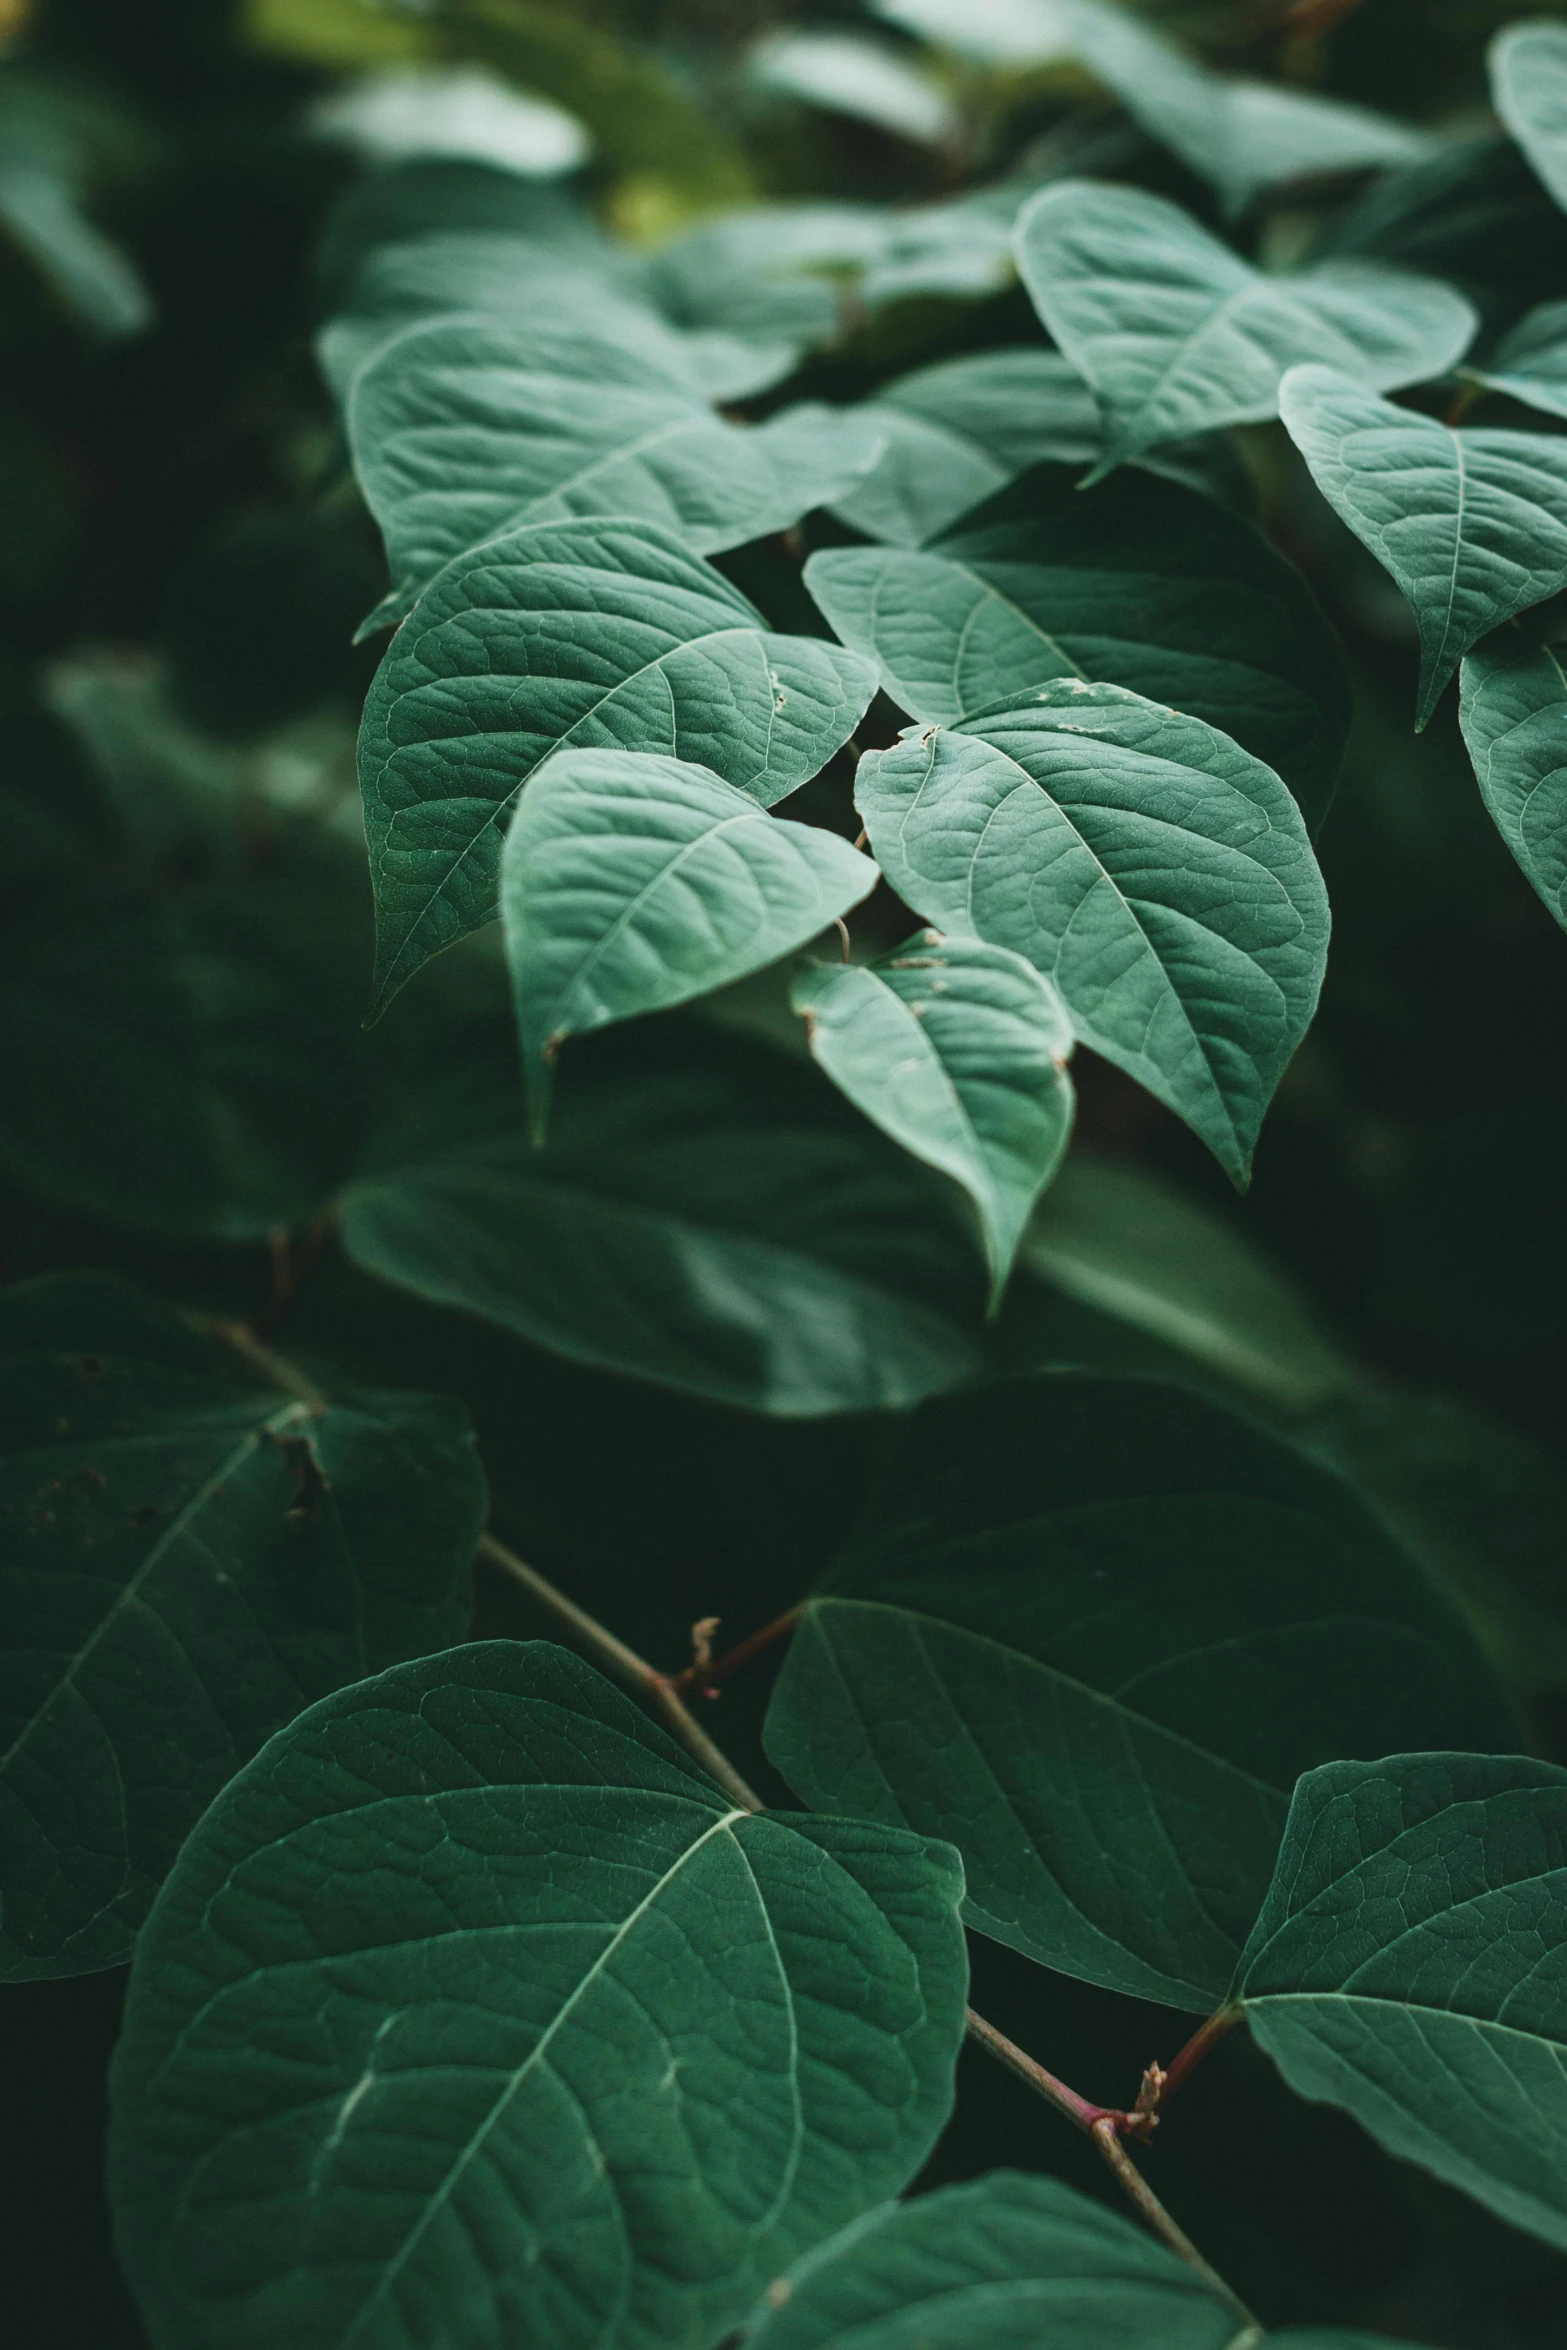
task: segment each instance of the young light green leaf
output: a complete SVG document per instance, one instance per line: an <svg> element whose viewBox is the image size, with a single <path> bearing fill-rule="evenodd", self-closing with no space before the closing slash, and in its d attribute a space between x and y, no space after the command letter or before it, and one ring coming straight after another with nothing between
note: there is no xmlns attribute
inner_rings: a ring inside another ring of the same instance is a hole
<svg viewBox="0 0 1567 2350"><path fill-rule="evenodd" d="M861 758L855 792L879 865L902 899L934 926L1013 948L1056 982L1080 1039L1137 1079L1192 1126L1238 1183L1246 1180L1257 1134L1276 1085L1314 1012L1325 964L1329 924L1327 898L1298 807L1276 774L1215 729L1114 686L1070 681L967 720L958 730L910 728L893 749Z"/></svg>
<svg viewBox="0 0 1567 2350"><path fill-rule="evenodd" d="M1178 484L1131 470L1082 495L1064 468L1038 468L919 552L834 548L811 556L805 581L842 641L878 663L884 688L915 720L951 725L1059 676L1105 680L1189 713L1230 734L1289 784L1313 832L1326 814L1348 735L1352 696L1342 653L1307 586L1252 524ZM878 465L861 494L873 494L882 472Z"/></svg>
<svg viewBox="0 0 1567 2350"><path fill-rule="evenodd" d="M811 1054L847 1098L904 1148L964 1186L978 1211L990 1271L992 1309L998 1305L1033 1205L1061 1162L1070 1136L1074 1099L1065 1065L1076 1039L1055 988L1021 957L1003 948L926 931L871 965L814 966L798 975L792 993L793 1006L808 1020Z"/></svg>
<svg viewBox="0 0 1567 2350"><path fill-rule="evenodd" d="M112 2079L111 2182L119 2248L159 2350L395 2350L433 2335L465 2349L709 2350L779 2270L914 2174L948 2117L967 1986L955 1855L930 1842L852 1822L744 1813L592 1668L548 1644L493 1641L384 1674L314 1708L225 1793L188 1842L139 1952Z"/></svg>
<svg viewBox="0 0 1567 2350"><path fill-rule="evenodd" d="M1541 21L1526 21L1504 28L1491 43L1488 60L1495 109L1537 175L1558 205L1567 210L1567 27Z"/></svg>
<svg viewBox="0 0 1567 2350"><path fill-rule="evenodd" d="M1460 684L1460 722L1485 804L1518 864L1559 924L1567 929L1567 674L1560 648L1542 645L1515 650L1478 650L1463 662Z"/></svg>
<svg viewBox="0 0 1567 2350"><path fill-rule="evenodd" d="M1468 2192L1510 2223L1567 2248L1567 1770L1525 1757L1410 1752L1373 1763L1336 1762L1307 1774L1295 1793L1273 1883L1234 1980L1254 2036L1300 2095L1346 2107L1388 2150Z"/></svg>
<svg viewBox="0 0 1567 2350"><path fill-rule="evenodd" d="M685 1003L793 953L871 893L879 877L876 867L835 833L771 818L754 798L704 768L670 758L603 749L555 753L534 778L509 829L501 867L500 898L527 1079L536 1101L535 1129L542 1136L551 1064L565 1039L631 1017Z"/></svg>
<svg viewBox="0 0 1567 2350"><path fill-rule="evenodd" d="M1134 1165L1075 1153L1058 1175L1021 1244L1020 1263L1067 1296L1131 1324L1173 1347L1265 1407L1294 1415L1322 1407L1351 1388L1356 1374L1293 1287L1226 1222Z"/></svg>
<svg viewBox="0 0 1567 2350"><path fill-rule="evenodd" d="M0 1580L0 1977L11 1980L76 1974L121 1964L180 1845L207 1803L271 1733L316 1698L379 1667L459 1640L467 1632L469 1571L484 1516L484 1485L465 1412L454 1401L425 1395L366 1395L318 1407L246 1380L242 1363L165 1310L109 1278L81 1274L14 1286L0 1298L0 1511L8 1531Z"/></svg>
<svg viewBox="0 0 1567 2350"><path fill-rule="evenodd" d="M1346 1487L1289 1447L1204 1399L1157 1383L1056 1373L932 1402L908 1421L861 1521L798 1626L766 1720L767 1751L805 1802L946 1836L964 1855L970 1924L1060 1972L1183 2008L1207 2010L1221 1999L1269 1883L1292 1788L1301 1770L1344 1753L1378 1754L1399 1738L1507 1745L1517 1736L1506 1703L1464 1624Z"/></svg>
<svg viewBox="0 0 1567 2350"><path fill-rule="evenodd" d="M891 45L855 33L802 30L778 32L759 43L747 61L748 77L758 88L871 123L907 140L938 145L954 136L960 120L950 100L936 82Z"/></svg>
<svg viewBox="0 0 1567 2350"><path fill-rule="evenodd" d="M1292 368L1281 393L1281 415L1324 497L1401 588L1415 615L1422 646L1416 729L1423 728L1465 653L1490 630L1567 586L1567 442L1560 437L1504 430L1458 429L1381 399L1330 367Z"/></svg>
<svg viewBox="0 0 1567 2350"><path fill-rule="evenodd" d="M690 387L656 377L607 342L593 345L592 374L536 372L533 338L500 322L472 316L413 326L387 343L353 376L347 400L347 426L361 488L386 540L393 587L365 629L401 619L444 563L498 534L524 524L584 515L632 516L673 528L696 553L714 552L791 525L812 507L830 505L875 459L880 445L873 430L853 416L813 404L783 410L758 427L730 424Z"/></svg>
<svg viewBox="0 0 1567 2350"><path fill-rule="evenodd" d="M908 548L932 538L1036 462L1083 463L1095 457L1102 440L1098 407L1087 387L1059 353L1026 347L971 355L916 370L882 388L855 412L875 429L885 443L877 461L832 508L839 518L875 539Z"/></svg>
<svg viewBox="0 0 1567 2350"><path fill-rule="evenodd" d="M1474 332L1477 316L1465 298L1438 281L1366 263L1334 262L1288 276L1264 276L1168 200L1128 188L1068 180L1043 189L1019 215L1015 240L1020 274L1050 334L1094 390L1105 416L1105 443L1091 480L1159 443L1277 415L1280 379L1296 362L1329 358L1355 380L1384 390L1444 373L1462 354Z"/></svg>
<svg viewBox="0 0 1567 2350"><path fill-rule="evenodd" d="M638 1036L630 1065L614 1064L615 1033L582 1048L554 1111L548 1145L532 1149L524 1126L511 1033L468 1058L453 1046L409 1100L407 1123L389 1131L340 1203L347 1252L366 1270L582 1362L777 1417L898 1409L981 1369L982 1263L950 1189L877 1134L814 1072L769 1049L709 1034Z"/></svg>
<svg viewBox="0 0 1567 2350"><path fill-rule="evenodd" d="M305 118L314 136L348 148L371 164L394 163L421 156L460 158L494 165L530 178L551 178L577 169L588 159L592 142L580 120L563 109L509 87L497 77L473 66L439 64L385 68L365 73L314 100Z"/></svg>
<svg viewBox="0 0 1567 2350"><path fill-rule="evenodd" d="M1502 341L1484 366L1468 365L1463 372L1470 381L1552 415L1567 419L1567 302L1551 301L1534 307Z"/></svg>
<svg viewBox="0 0 1567 2350"><path fill-rule="evenodd" d="M494 916L504 825L518 791L542 759L559 748L615 748L665 753L707 766L765 807L813 775L851 734L874 689L874 671L856 656L815 639L772 635L748 600L665 529L636 521L585 521L524 527L452 563L422 599L416 617L395 639L367 698L359 756L378 918L377 1009L432 955Z"/></svg>

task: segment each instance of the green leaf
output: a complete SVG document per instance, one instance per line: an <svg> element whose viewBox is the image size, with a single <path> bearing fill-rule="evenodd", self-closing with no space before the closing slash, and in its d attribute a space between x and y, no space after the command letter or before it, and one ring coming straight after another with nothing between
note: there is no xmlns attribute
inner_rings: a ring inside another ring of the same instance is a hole
<svg viewBox="0 0 1567 2350"><path fill-rule="evenodd" d="M1567 221L1551 201L1511 140L1491 133L1443 142L1427 159L1392 170L1353 205L1323 222L1312 245L1313 257L1353 254L1448 278L1470 299L1489 327L1506 328L1532 304L1558 293L1567 264Z"/></svg>
<svg viewBox="0 0 1567 2350"><path fill-rule="evenodd" d="M544 756L562 747L661 751L708 767L765 807L816 773L850 735L874 691L874 672L856 656L817 640L771 634L750 602L670 533L643 522L606 520L528 526L449 564L390 648L367 699L359 754L378 918L377 1009L435 952L494 917L504 822L518 791Z"/></svg>
<svg viewBox="0 0 1567 2350"><path fill-rule="evenodd" d="M1226 1222L1134 1165L1074 1153L1051 1187L1022 1243L1022 1265L1067 1296L1146 1331L1268 1408L1295 1414L1321 1407L1353 1386L1354 1371L1288 1282Z"/></svg>
<svg viewBox="0 0 1567 2350"><path fill-rule="evenodd" d="M379 1667L462 1639L468 1626L468 1576L485 1509L484 1485L465 1411L441 1396L371 1394L316 1407L246 1380L238 1360L129 1288L94 1274L17 1285L0 1296L0 1519L8 1525L0 1598L0 1972L8 1980L75 1974L122 1963L175 1855L206 1804L272 1732L316 1698Z"/></svg>
<svg viewBox="0 0 1567 2350"><path fill-rule="evenodd" d="M1473 652L1462 664L1460 722L1485 804L1518 864L1558 923L1567 929L1567 672L1559 649L1544 645Z"/></svg>
<svg viewBox="0 0 1567 2350"><path fill-rule="evenodd" d="M188 1843L139 1953L112 2079L111 2185L121 2254L159 2350L398 2349L414 2340L552 2350L708 2350L780 2268L913 2175L948 2117L967 1986L955 1855L927 1842L849 1822L738 1812L679 1750L591 1668L555 1647L494 1641L382 1675L315 1708L229 1789Z"/></svg>
<svg viewBox="0 0 1567 2350"><path fill-rule="evenodd" d="M1329 367L1293 368L1281 395L1281 415L1324 497L1401 588L1415 615L1422 647L1416 730L1424 727L1465 653L1493 628L1567 586L1567 442L1557 436L1502 430L1458 429L1376 397Z"/></svg>
<svg viewBox="0 0 1567 2350"><path fill-rule="evenodd" d="M528 177L551 178L577 169L588 159L592 144L580 120L563 109L515 90L490 73L470 67L434 64L382 68L319 96L308 109L307 122L315 137L345 147L370 166L401 162L413 157L450 157L492 165Z"/></svg>
<svg viewBox="0 0 1567 2350"><path fill-rule="evenodd" d="M897 1408L973 1374L980 1366L981 1264L943 1185L878 1136L813 1072L769 1050L711 1036L637 1036L634 1061L616 1062L614 1032L596 1046L583 1044L559 1087L546 1148L529 1147L510 1036L470 1062L451 1049L341 1202L341 1231L348 1253L371 1273L487 1319L572 1359L784 1418Z"/></svg>
<svg viewBox="0 0 1567 2350"><path fill-rule="evenodd" d="M1277 415L1280 379L1295 363L1327 357L1357 380L1383 390L1443 374L1463 355L1478 321L1467 300L1440 282L1367 263L1335 262L1287 276L1262 275L1171 202L1138 190L1068 180L1042 190L1020 214L1016 235L1018 266L1036 308L1053 338L1096 393L1104 413L1106 441L1091 480L1158 443Z"/></svg>
<svg viewBox="0 0 1567 2350"><path fill-rule="evenodd" d="M1193 2268L1118 2214L1054 2179L996 2170L978 2180L882 2208L846 2229L775 2284L743 2333L746 2350L950 2350L1101 2350L1111 2342L1120 2350L1264 2350L1397 2350L1394 2344L1332 2331L1238 2332L1236 2311Z"/></svg>
<svg viewBox="0 0 1567 2350"><path fill-rule="evenodd" d="M0 1162L25 1183L105 1222L179 1237L250 1243L321 1210L352 1163L369 1115L372 1080L382 1059L358 1030L368 926L361 871L325 858L275 860L269 870L157 889L92 878L10 922L0 969ZM144 765L133 776L150 804L156 777Z"/></svg>
<svg viewBox="0 0 1567 2350"><path fill-rule="evenodd" d="M873 964L811 967L796 978L791 1001L808 1022L812 1055L847 1098L904 1148L962 1185L978 1211L991 1277L991 1309L997 1307L1033 1205L1061 1162L1070 1134L1075 1099L1064 1065L1076 1040L1055 989L1022 958L1003 948L924 931Z"/></svg>
<svg viewBox="0 0 1567 2350"><path fill-rule="evenodd" d="M812 507L831 505L874 460L880 445L869 425L814 403L784 409L757 427L729 424L691 387L652 374L645 361L606 342L575 346L594 372L558 373L536 367L533 336L477 316L414 325L385 344L354 376L347 396L347 426L361 488L386 540L393 588L365 628L400 620L447 561L516 526L582 516L632 517L673 528L696 553L712 553L790 526Z"/></svg>
<svg viewBox="0 0 1567 2350"><path fill-rule="evenodd" d="M964 1854L970 1924L1060 1972L1184 2008L1206 2010L1221 1998L1269 1883L1292 1787L1300 1772L1331 1757L1418 1742L1509 1744L1517 1735L1502 1695L1461 1620L1348 1490L1293 1449L1201 1398L1158 1383L1052 1373L926 1404L906 1425L863 1517L797 1629L766 1720L767 1751L803 1801L944 1836Z"/></svg>
<svg viewBox="0 0 1567 2350"><path fill-rule="evenodd" d="M1488 58L1493 103L1502 121L1557 204L1567 210L1567 29L1558 24L1527 21L1506 27L1493 39Z"/></svg>
<svg viewBox="0 0 1567 2350"><path fill-rule="evenodd" d="M536 1126L542 1135L550 1066L565 1039L620 1020L688 1002L796 951L869 894L880 877L875 866L834 833L770 818L755 799L701 767L668 758L605 750L555 753L533 781L508 832L501 870L500 895L527 1080L536 1097Z"/></svg>
<svg viewBox="0 0 1567 2350"><path fill-rule="evenodd" d="M1234 1981L1254 2036L1299 2095L1345 2107L1388 2150L1466 2191L1510 2223L1567 2248L1567 1770L1525 1757L1398 1752L1380 1763L1336 1763L1309 1773L1296 1791L1274 1881Z"/></svg>
<svg viewBox="0 0 1567 2350"><path fill-rule="evenodd" d="M910 61L907 52L851 32L781 31L755 46L747 63L747 76L757 88L870 123L907 140L937 146L952 140L959 128L959 115L940 85Z"/></svg>
<svg viewBox="0 0 1567 2350"><path fill-rule="evenodd" d="M1538 305L1502 340L1484 367L1467 365L1463 373L1471 382L1558 417L1567 418L1567 302L1553 301Z"/></svg>
<svg viewBox="0 0 1567 2350"><path fill-rule="evenodd" d="M951 725L1059 676L1105 680L1188 712L1233 736L1291 786L1313 831L1326 814L1348 735L1352 693L1339 645L1303 580L1250 523L1175 483L1129 471L1082 495L1062 468L1038 468L919 553L835 548L812 556L805 582L843 642L877 662L885 690L916 720Z"/></svg>
<svg viewBox="0 0 1567 2350"><path fill-rule="evenodd" d="M1092 459L1100 445L1100 417L1092 394L1058 353L1028 347L976 354L922 368L892 382L856 410L886 444L872 468L833 504L836 516L875 539L911 548L938 534L1033 463L1050 460L1076 464Z"/></svg>
<svg viewBox="0 0 1567 2350"><path fill-rule="evenodd" d="M938 927L1014 949L1056 982L1080 1039L1137 1079L1192 1126L1237 1181L1244 1181L1267 1104L1314 1011L1325 963L1329 922L1326 896L1296 803L1274 773L1216 729L1113 686L1070 681L966 721L960 729L910 728L893 749L861 758L855 796L886 879L910 907Z"/></svg>

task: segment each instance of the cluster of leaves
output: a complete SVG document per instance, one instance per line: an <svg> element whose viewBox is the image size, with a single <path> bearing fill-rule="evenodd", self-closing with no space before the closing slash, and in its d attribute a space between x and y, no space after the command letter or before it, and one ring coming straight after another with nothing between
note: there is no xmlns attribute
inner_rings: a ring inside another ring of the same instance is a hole
<svg viewBox="0 0 1567 2350"><path fill-rule="evenodd" d="M326 227L318 356L339 419L316 523L361 496L386 552L359 636L377 662L356 728L363 842L344 791L350 739L331 711L219 756L155 678L98 656L54 669L50 697L94 769L73 802L5 815L40 901L6 948L4 1165L26 1192L144 1241L273 1249L276 1322L315 1258L581 1362L775 1420L896 1413L860 1515L788 1618L761 1751L790 1800L765 1806L694 1724L672 1679L509 1560L574 1646L473 1637L475 1554L505 1568L465 1405L355 1376L341 1336L308 1373L232 1314L183 1312L108 1274L56 1273L0 1292L0 1970L17 1985L134 1963L111 2087L110 2183L120 2255L156 2350L479 2347L1002 2350L1036 2340L1255 2348L1263 2329L1160 2214L1164 2245L1063 2183L1009 2172L904 2202L953 2113L974 1933L1061 1977L1202 2019L1170 2079L1240 2025L1288 2086L1532 2238L1567 2252L1567 1769L1539 1754L1527 1697L1563 1678L1560 1608L1478 1539L1475 1427L1369 1386L1223 1223L1069 1147L1079 1046L1184 1124L1238 1188L1324 986L1330 904L1318 858L1355 712L1351 667L1307 580L1254 518L1257 483L1288 467L1320 533L1346 525L1408 603L1423 728L1452 682L1485 808L1542 902L1567 927L1567 671L1550 637L1567 529L1567 304L1498 303L1482 250L1428 229L1455 185L1483 212L1502 154L1550 218L1567 203L1567 30L1515 26L1491 50L1499 135L1475 149L1335 99L1214 71L1100 0L881 0L880 23L783 28L724 57L736 123L820 105L932 154L966 184L907 203L756 202L743 142L656 58L533 0L374 11L266 4L251 31L275 51L386 69L318 109L318 125L374 157ZM134 327L128 279L56 159L51 235L13 231L97 331ZM924 304L981 310L1005 330L844 392L847 361ZM1019 2059L1131 2180L1167 2089L1098 2109ZM1180 203L1094 145L1103 94L1212 194ZM609 221L701 215L651 246L615 236L570 178L592 152L614 156ZM983 135L1045 90L1062 123L987 171ZM1301 226L1266 199L1374 172L1370 192ZM1294 2350L1378 2350L1371 2335L1292 2328Z"/></svg>

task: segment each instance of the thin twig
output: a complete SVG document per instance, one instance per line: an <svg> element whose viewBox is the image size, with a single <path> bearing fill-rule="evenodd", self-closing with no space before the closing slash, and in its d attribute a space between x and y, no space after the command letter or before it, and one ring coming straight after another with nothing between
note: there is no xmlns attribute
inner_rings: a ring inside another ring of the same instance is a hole
<svg viewBox="0 0 1567 2350"><path fill-rule="evenodd" d="M670 1678L670 1685L678 1692L689 1690L705 1696L715 1694L719 1686L734 1673L793 1629L802 1613L798 1603L714 1660L694 1663Z"/></svg>
<svg viewBox="0 0 1567 2350"><path fill-rule="evenodd" d="M741 1808L759 1813L764 1803L687 1709L672 1679L660 1672L490 1533L480 1539L479 1555L501 1570L612 1674L659 1713L671 1733Z"/></svg>
<svg viewBox="0 0 1567 2350"><path fill-rule="evenodd" d="M1102 2120L1113 2120L1113 2116L1086 2100L1057 2078L970 2007L965 2017L968 2036L1084 2132L1090 2132Z"/></svg>
<svg viewBox="0 0 1567 2350"><path fill-rule="evenodd" d="M326 1408L328 1399L309 1377L294 1364L267 1346L247 1323L225 1320L203 1320L201 1325L212 1336L227 1344L279 1389L318 1411Z"/></svg>
<svg viewBox="0 0 1567 2350"><path fill-rule="evenodd" d="M1091 2125L1088 2134L1122 2188L1152 2230L1202 2278L1249 2329L1258 2325L1251 2311L1204 2258L1150 2188L1123 2145L1113 2116L1105 2115Z"/></svg>
<svg viewBox="0 0 1567 2350"><path fill-rule="evenodd" d="M1161 2072L1154 2110L1161 2110L1207 2054L1242 2018L1243 2010L1239 2005L1226 2005L1210 2015L1173 2058L1169 2067Z"/></svg>

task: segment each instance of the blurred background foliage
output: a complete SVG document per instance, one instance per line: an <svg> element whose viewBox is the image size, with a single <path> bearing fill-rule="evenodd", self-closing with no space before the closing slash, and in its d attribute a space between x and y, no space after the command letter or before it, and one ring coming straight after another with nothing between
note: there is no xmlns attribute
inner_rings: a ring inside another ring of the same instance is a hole
<svg viewBox="0 0 1567 2350"><path fill-rule="evenodd" d="M360 165L309 123L353 70L440 60L482 66L576 117L591 143L584 190L611 229L647 243L726 207L766 198L933 199L1015 168L1110 169L1216 218L1213 196L1071 65L987 73L931 52L847 0L37 0L0 0L0 874L4 911L0 1258L6 1279L75 1264L122 1270L189 1304L282 1317L281 1340L370 1375L462 1394L477 1419L501 1531L656 1657L679 1662L693 1618L723 1609L735 1637L797 1597L853 1515L882 1433L872 1421L768 1422L573 1364L371 1281L317 1232L283 1262L268 1227L331 1187L380 1094L416 1083L422 1013L362 1035L370 930L351 761L357 708L378 653L350 641L384 576L313 357L322 230ZM1567 1752L1561 1434L1567 1402L1567 948L1482 810L1449 703L1423 738L1409 731L1415 659L1408 615L1269 429L1247 437L1263 519L1311 578L1353 650L1361 701L1350 758L1321 847L1336 923L1326 1000L1264 1132L1253 1192L1241 1203L1192 1137L1133 1084L1080 1055L1080 1147L1129 1189L1060 1187L1002 1334L1008 1355L1181 1366L1379 1478L1385 1504L1461 1584L1528 1695L1547 1751ZM1340 2115L1294 2104L1237 2034L1199 2080L1150 2164L1160 2192L1254 2305L1473 2350L1542 2350L1567 2338L1565 2263L1373 2149ZM102 2073L121 1985L108 1976L33 1987L6 2000L7 2307L17 2343L117 2350L140 2339L108 2252L98 2182ZM1504 0L1217 0L1143 11L1213 60L1490 140L1482 56ZM1322 218L1293 197L1263 224L1268 251L1378 243L1471 286L1495 326L1567 285L1567 228L1500 142L1455 195L1433 164ZM1170 2020L978 1946L979 2004L1092 2094L1119 2095L1171 2040ZM805 365L788 392L854 399L909 365L1038 334L1020 295L889 302ZM896 99L842 112L750 67L758 41L800 26L873 39L926 92L923 135L895 128ZM1091 2155L1005 2079L966 2060L965 2098L932 2177L1018 2162L1101 2188ZM756 548L726 565L783 626L816 627L789 573ZM718 1729L754 1762L763 1691L738 1683ZM202 1082L214 1068L246 1113L232 1129L202 1121ZM282 905L260 994L247 932ZM149 1010L147 935L178 941ZM490 1595L488 1629L531 1631L516 1603ZM482 954L431 991L486 990ZM225 1215L202 1220L221 1174Z"/></svg>

